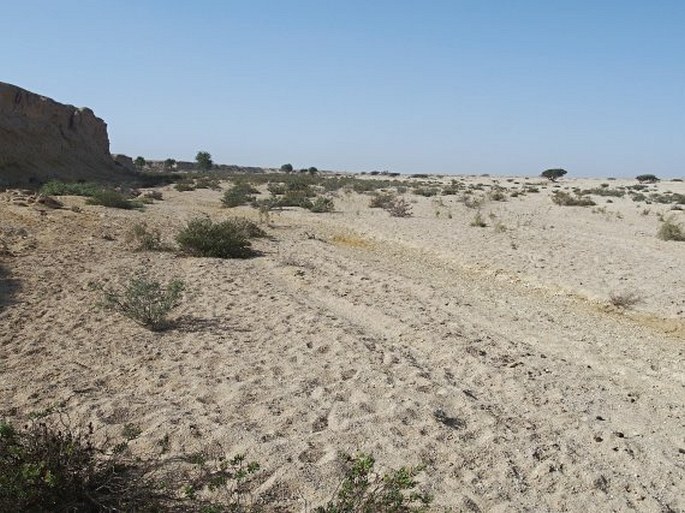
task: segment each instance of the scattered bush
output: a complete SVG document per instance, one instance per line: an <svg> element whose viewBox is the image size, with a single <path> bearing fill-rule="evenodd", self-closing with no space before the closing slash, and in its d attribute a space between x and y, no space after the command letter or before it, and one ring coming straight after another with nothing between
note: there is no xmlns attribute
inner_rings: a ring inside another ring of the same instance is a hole
<svg viewBox="0 0 685 513"><path fill-rule="evenodd" d="M344 478L338 489L336 496L325 505L316 509L314 513L419 513L427 511L428 506L433 499L426 493L416 491L418 484L415 478L423 469L422 467L404 467L383 476L377 475L374 471L375 461L372 456L362 454L354 458L346 456L346 466Z"/></svg>
<svg viewBox="0 0 685 513"><path fill-rule="evenodd" d="M101 285L95 285L95 289L103 293L103 307L115 310L145 327L153 331L159 331L165 328L167 324L167 316L171 310L179 305L183 295L184 283L179 280L173 280L165 285L150 279L140 272L131 279L122 290L107 288Z"/></svg>
<svg viewBox="0 0 685 513"><path fill-rule="evenodd" d="M92 440L93 430L90 424L86 433L80 433L65 425L57 429L46 424L35 422L20 430L0 421L0 511L7 512L39 513L50 512L89 513L119 511L154 511L157 504L156 496L148 481L142 477L115 452L105 457L105 451L96 447Z"/></svg>
<svg viewBox="0 0 685 513"><path fill-rule="evenodd" d="M142 208L142 204L132 202L127 196L117 191L110 189L102 189L95 192L88 198L87 203L93 205L99 205L111 208L127 209Z"/></svg>
<svg viewBox="0 0 685 513"><path fill-rule="evenodd" d="M256 254L251 248L251 242L247 227L253 225L255 230L263 231L256 224L236 218L216 223L207 218L202 217L191 220L177 235L176 239L182 251L193 256L221 258L248 258Z"/></svg>
<svg viewBox="0 0 685 513"><path fill-rule="evenodd" d="M625 195L625 191L620 190L616 189L611 189L604 186L609 184L602 184L602 187L598 188L588 189L581 191L581 195L596 195L606 197L622 197Z"/></svg>
<svg viewBox="0 0 685 513"><path fill-rule="evenodd" d="M673 216L664 219L657 232L657 237L665 241L685 241L685 231L680 223L676 222Z"/></svg>
<svg viewBox="0 0 685 513"><path fill-rule="evenodd" d="M333 199L325 197L320 196L315 199L310 208L310 211L316 213L328 213L334 211L334 203Z"/></svg>
<svg viewBox="0 0 685 513"><path fill-rule="evenodd" d="M397 198L393 193L378 192L373 194L369 204L369 208L376 208L387 209L394 203Z"/></svg>
<svg viewBox="0 0 685 513"><path fill-rule="evenodd" d="M247 183L240 183L234 185L225 192L221 200L224 206L230 208L239 206L249 204L255 201L255 196L259 191Z"/></svg>
<svg viewBox="0 0 685 513"><path fill-rule="evenodd" d="M430 197L438 195L440 191L439 189L432 187L417 187L412 190L413 193L420 196L426 197Z"/></svg>
<svg viewBox="0 0 685 513"><path fill-rule="evenodd" d="M641 183L655 183L659 181L659 178L653 174L641 174L636 177L636 180Z"/></svg>
<svg viewBox="0 0 685 513"><path fill-rule="evenodd" d="M384 209L393 217L397 217L401 218L412 217L412 212L411 205L403 198L395 198L393 202Z"/></svg>
<svg viewBox="0 0 685 513"><path fill-rule="evenodd" d="M310 198L308 190L288 190L284 195L278 198L275 198L275 206L282 207L299 207L307 209L311 209L313 204Z"/></svg>
<svg viewBox="0 0 685 513"><path fill-rule="evenodd" d="M480 211L478 211L471 222L470 225L474 227L487 227L487 224L484 219Z"/></svg>
<svg viewBox="0 0 685 513"><path fill-rule="evenodd" d="M503 202L507 199L503 189L501 188L496 188L498 189L493 189L488 195L489 199L493 201Z"/></svg>
<svg viewBox="0 0 685 513"><path fill-rule="evenodd" d="M164 251L168 249L166 245L162 243L160 230L156 228L150 230L145 222L143 222L134 224L126 235L125 239L127 243L134 244L134 251Z"/></svg>
<svg viewBox="0 0 685 513"><path fill-rule="evenodd" d="M183 180L185 181L180 181L174 185L175 189L180 192L191 191L195 190L195 186L193 181Z"/></svg>
<svg viewBox="0 0 685 513"><path fill-rule="evenodd" d="M201 176L196 179L194 184L196 189L206 189L219 190L220 188L219 179L215 177Z"/></svg>
<svg viewBox="0 0 685 513"><path fill-rule="evenodd" d="M552 201L556 204L562 206L593 206L597 204L591 199L587 197L579 196L578 195L574 196L566 192L560 191L555 191L552 197Z"/></svg>
<svg viewBox="0 0 685 513"><path fill-rule="evenodd" d="M620 293L616 292L612 292L609 297L609 300L612 305L617 308L626 309L631 307L641 302L642 300L640 296L633 292Z"/></svg>
<svg viewBox="0 0 685 513"><path fill-rule="evenodd" d="M163 200L163 196L161 192L159 191L148 191L143 194L143 198L148 198L152 200L156 200L160 201Z"/></svg>

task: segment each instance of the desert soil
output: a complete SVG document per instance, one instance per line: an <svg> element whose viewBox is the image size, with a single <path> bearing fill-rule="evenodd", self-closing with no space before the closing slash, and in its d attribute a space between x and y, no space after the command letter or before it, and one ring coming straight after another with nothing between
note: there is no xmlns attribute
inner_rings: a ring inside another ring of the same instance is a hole
<svg viewBox="0 0 685 513"><path fill-rule="evenodd" d="M656 239L660 213L685 223L685 212L623 198L597 199L600 209L555 206L550 199L551 185L543 184L540 192L481 206L487 228L470 226L475 212L452 196L428 198L411 195L413 218L393 218L381 209L369 209L369 195L340 192L334 213L316 214L292 208L271 214L269 238L254 242L262 256L245 260L191 258L170 253L134 252L124 239L132 224L142 221L161 230L167 242L192 217L205 213L217 221L232 215L259 218L252 208L221 209L221 191L160 189L165 199L136 212L85 205L82 197L62 197L67 209L51 210L0 203L0 227L7 246L2 261L3 303L0 312L0 417L20 422L32 414L55 406L77 424L92 422L98 432L115 439L129 423L143 430L130 447L141 454L159 453L159 441L168 434L171 449L164 457L205 448L231 455L244 452L266 470L258 492L300 512L330 497L339 478L338 453L372 452L382 469L426 463L422 483L435 497L435 510L486 512L685 511L685 243ZM189 293L173 315L173 328L154 334L119 314L98 308L99 296L90 283L122 284L141 268L159 279L181 278ZM637 295L641 302L626 310L609 305L611 293ZM683 182L662 182L651 188L685 193ZM597 187L600 180L564 181L561 186ZM492 183L493 178L464 178L465 183Z"/></svg>

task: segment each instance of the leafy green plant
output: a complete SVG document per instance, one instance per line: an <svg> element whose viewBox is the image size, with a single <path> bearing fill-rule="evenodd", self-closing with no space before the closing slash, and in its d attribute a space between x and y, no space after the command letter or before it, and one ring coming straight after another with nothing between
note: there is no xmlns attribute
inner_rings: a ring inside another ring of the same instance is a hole
<svg viewBox="0 0 685 513"><path fill-rule="evenodd" d="M658 238L666 241L685 241L685 230L681 224L676 222L673 216L670 216L664 219L658 230L657 235Z"/></svg>
<svg viewBox="0 0 685 513"><path fill-rule="evenodd" d="M256 224L244 219L235 218L215 223L208 218L200 217L192 220L177 234L176 239L182 251L193 256L223 258L248 258L256 254L251 247L250 237L255 237L255 233L265 233Z"/></svg>
<svg viewBox="0 0 685 513"><path fill-rule="evenodd" d="M133 468L116 453L107 455L93 443L93 429L91 424L84 433L65 425L56 428L43 422L34 422L23 429L16 429L8 423L0 422L0 511L7 512L37 513L52 512L87 513L118 511L144 511L152 510L158 502L148 480L137 474Z"/></svg>
<svg viewBox="0 0 685 513"><path fill-rule="evenodd" d="M167 317L170 311L180 304L185 286L181 280L173 280L164 285L157 281L149 278L142 273L138 273L121 289L107 288L101 285L95 285L95 289L101 291L103 295L102 307L115 310L145 327L153 331L159 331L167 327Z"/></svg>
<svg viewBox="0 0 685 513"><path fill-rule="evenodd" d="M420 467L403 467L381 476L374 472L375 461L373 457L364 453L355 457L345 456L345 475L335 496L327 504L316 509L314 513L420 513L426 511L432 499L427 493L417 491L418 482L415 477L424 469Z"/></svg>

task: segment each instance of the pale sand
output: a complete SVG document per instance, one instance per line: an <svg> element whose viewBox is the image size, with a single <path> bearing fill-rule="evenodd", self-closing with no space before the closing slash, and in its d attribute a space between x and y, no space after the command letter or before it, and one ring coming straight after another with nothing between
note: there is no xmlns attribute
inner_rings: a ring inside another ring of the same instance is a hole
<svg viewBox="0 0 685 513"><path fill-rule="evenodd" d="M685 511L685 243L657 240L657 213L671 214L685 224L685 213L618 198L596 198L605 213L588 208L554 206L549 197L552 186L537 179L516 179L544 185L540 193L482 205L488 228L470 227L474 213L453 196L427 198L410 195L415 217L400 219L368 207L369 195L339 193L334 214L314 214L293 208L272 215L271 239L254 243L264 255L245 261L178 257L169 253L135 253L123 241L131 224L142 219L161 229L169 242L186 220L203 212L218 220L236 214L258 219L252 208L221 209L219 191L162 189L165 199L137 213L84 205L82 198L63 198L68 205L82 205L84 211L54 210L42 215L33 208L0 203L0 224L13 255L2 259L19 288L0 314L0 416L18 421L58 403L75 423L92 421L99 432L118 436L126 422L141 426L142 434L132 442L133 451L155 453L159 439L169 433L172 454L217 446L228 455L242 452L263 464L268 477L258 490L299 511L331 496L338 477L337 452L372 452L383 469L426 462L425 484L435 496L434 506L460 511L506 512L515 511ZM133 270L145 267L157 278L183 278L191 292L173 317L184 321L168 332L152 333L117 314L100 310L89 282L123 283ZM643 301L625 312L607 306L610 293L635 292ZM564 180L559 186L597 187L603 180ZM651 188L685 193L685 184L665 181ZM467 178L467 183L492 183L493 178ZM507 227L500 233L493 228L498 219ZM500 186L516 187L499 177ZM617 180L611 186L636 182Z"/></svg>

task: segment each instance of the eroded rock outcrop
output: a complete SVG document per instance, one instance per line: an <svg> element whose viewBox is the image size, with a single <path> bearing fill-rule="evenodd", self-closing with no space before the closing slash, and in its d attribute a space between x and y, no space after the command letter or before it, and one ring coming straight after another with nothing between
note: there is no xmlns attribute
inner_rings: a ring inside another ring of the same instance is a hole
<svg viewBox="0 0 685 513"><path fill-rule="evenodd" d="M0 186L40 183L51 178L66 180L113 180L128 171L116 163L110 154L106 123L95 115L92 110L63 104L13 85L0 82Z"/></svg>

